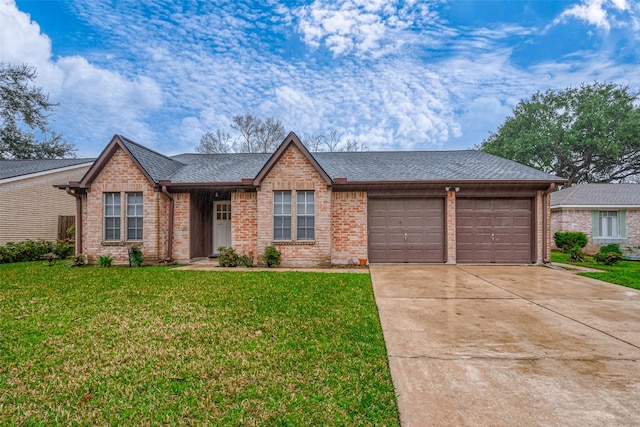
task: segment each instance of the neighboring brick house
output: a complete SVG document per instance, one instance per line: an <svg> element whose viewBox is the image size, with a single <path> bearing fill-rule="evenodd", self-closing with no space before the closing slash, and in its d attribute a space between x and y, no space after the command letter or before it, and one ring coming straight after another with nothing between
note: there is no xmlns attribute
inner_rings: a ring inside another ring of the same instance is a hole
<svg viewBox="0 0 640 427"><path fill-rule="evenodd" d="M71 197L58 191L52 191L52 185L79 179L85 174L94 159L49 159L45 160L0 160L0 246L10 242L18 242L26 240L48 240L53 241L57 239L59 227L69 223L70 217L74 217L76 212L76 205Z"/></svg>
<svg viewBox="0 0 640 427"><path fill-rule="evenodd" d="M585 233L588 238L588 244L584 252L590 254L596 253L602 244L619 243L625 257L630 258L640 259L640 184L627 183L629 184L582 184L574 186L552 193L551 198L552 233L559 231L579 231Z"/></svg>
<svg viewBox="0 0 640 427"><path fill-rule="evenodd" d="M82 180L59 186L74 194L83 206L77 246L93 263L101 255L113 256L118 263L127 262L127 248L134 244L142 245L146 261L154 262L172 260L183 262L214 255L220 246L230 246L260 263L265 247L275 244L282 253L282 265L305 266L353 263L364 257L371 262L459 263L540 263L548 260L550 240L549 191L564 180L508 160L477 151L372 152L310 153L294 133L290 133L274 154L183 154L169 158L116 134Z"/></svg>

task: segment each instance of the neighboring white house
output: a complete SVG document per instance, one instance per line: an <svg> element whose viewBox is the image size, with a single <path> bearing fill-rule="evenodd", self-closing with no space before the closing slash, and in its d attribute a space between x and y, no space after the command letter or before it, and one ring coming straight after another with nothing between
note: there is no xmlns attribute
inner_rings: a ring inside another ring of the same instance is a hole
<svg viewBox="0 0 640 427"><path fill-rule="evenodd" d="M56 240L58 236L58 228L73 222L76 212L76 203L73 197L52 187L53 185L81 179L92 164L94 159L49 159L45 160L0 160L0 245L27 240Z"/></svg>
<svg viewBox="0 0 640 427"><path fill-rule="evenodd" d="M592 254L598 251L600 246L611 243L618 243L627 258L640 259L640 184L581 184L558 191L551 194L551 212L552 234L558 231L577 231L584 232L588 238L588 246L584 249L586 253Z"/></svg>

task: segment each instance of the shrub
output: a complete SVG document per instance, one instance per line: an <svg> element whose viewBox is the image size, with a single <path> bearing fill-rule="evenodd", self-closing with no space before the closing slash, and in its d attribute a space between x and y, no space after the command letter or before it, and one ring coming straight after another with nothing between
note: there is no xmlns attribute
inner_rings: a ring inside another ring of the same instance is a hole
<svg viewBox="0 0 640 427"><path fill-rule="evenodd" d="M622 253L619 244L610 244L600 247L599 252L594 255L594 260L598 263L609 265L613 265L619 263L622 259Z"/></svg>
<svg viewBox="0 0 640 427"><path fill-rule="evenodd" d="M53 251L59 258L64 259L69 258L73 256L75 252L75 245L73 242L66 240L59 240L55 243Z"/></svg>
<svg viewBox="0 0 640 427"><path fill-rule="evenodd" d="M104 267L110 267L112 266L113 258L114 257L106 256L100 256L98 262L99 266Z"/></svg>
<svg viewBox="0 0 640 427"><path fill-rule="evenodd" d="M556 232L554 235L554 241L557 247L570 255L569 261L584 261L584 255L581 250L587 245L588 241L586 234L581 232Z"/></svg>
<svg viewBox="0 0 640 427"><path fill-rule="evenodd" d="M218 262L220 267L237 267L239 263L239 256L233 248L229 247L219 247L218 250L219 254L218 258Z"/></svg>
<svg viewBox="0 0 640 427"><path fill-rule="evenodd" d="M29 261L36 261L42 259L45 254L54 253L54 243L52 242L42 240L38 241L27 240L18 243L10 242L3 246L0 246L0 263L24 262Z"/></svg>
<svg viewBox="0 0 640 427"><path fill-rule="evenodd" d="M245 267L253 267L254 265L252 256L248 255L243 255L238 257L238 261L239 265L241 265Z"/></svg>
<svg viewBox="0 0 640 427"><path fill-rule="evenodd" d="M140 246L136 245L132 245L129 249L129 265L132 266L141 267L144 261L142 249Z"/></svg>
<svg viewBox="0 0 640 427"><path fill-rule="evenodd" d="M281 252L274 246L267 246L264 253L263 258L263 263L269 267L276 267L280 265L281 259Z"/></svg>
<svg viewBox="0 0 640 427"><path fill-rule="evenodd" d="M48 261L48 266L50 267L54 265L59 257L58 255L52 252L43 255L42 258Z"/></svg>

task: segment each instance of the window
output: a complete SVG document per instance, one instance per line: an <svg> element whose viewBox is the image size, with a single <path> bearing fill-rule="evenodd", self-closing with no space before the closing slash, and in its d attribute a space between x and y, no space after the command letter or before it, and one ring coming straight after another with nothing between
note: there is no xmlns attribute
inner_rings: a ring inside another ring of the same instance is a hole
<svg viewBox="0 0 640 427"><path fill-rule="evenodd" d="M315 236L314 230L315 220L315 210L314 191L298 191L296 194L297 203L296 207L297 219L297 240L314 240Z"/></svg>
<svg viewBox="0 0 640 427"><path fill-rule="evenodd" d="M120 193L104 193L104 240L120 240L120 217L121 213L120 202Z"/></svg>
<svg viewBox="0 0 640 427"><path fill-rule="evenodd" d="M274 230L273 232L274 240L291 240L291 191L274 191L273 207L274 223Z"/></svg>
<svg viewBox="0 0 640 427"><path fill-rule="evenodd" d="M618 211L592 211L592 234L593 238L598 240L599 243L613 242L618 241L618 242L626 240L626 210L620 210Z"/></svg>
<svg viewBox="0 0 640 427"><path fill-rule="evenodd" d="M127 201L126 213L127 225L127 240L142 240L143 236L143 192L136 192L134 193L126 193Z"/></svg>
<svg viewBox="0 0 640 427"><path fill-rule="evenodd" d="M599 217L600 237L607 238L614 238L618 237L618 211L599 211Z"/></svg>

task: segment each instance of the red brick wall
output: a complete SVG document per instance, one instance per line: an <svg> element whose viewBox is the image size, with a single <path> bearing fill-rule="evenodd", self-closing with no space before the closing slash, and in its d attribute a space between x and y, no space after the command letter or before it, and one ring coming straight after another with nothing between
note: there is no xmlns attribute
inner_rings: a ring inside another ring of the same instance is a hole
<svg viewBox="0 0 640 427"><path fill-rule="evenodd" d="M265 247L274 244L282 253L281 261L283 266L298 266L331 265L331 192L318 172L296 146L291 145L263 180L260 189L257 194L257 248L260 259ZM273 191L292 191L292 242L273 242ZM296 191L315 190L315 240L311 242L296 241Z"/></svg>
<svg viewBox="0 0 640 427"><path fill-rule="evenodd" d="M94 263L102 255L114 257L114 264L128 264L128 257L127 248L133 244L142 245L145 262L153 262L164 259L165 253L166 227L162 227L160 220L162 208L165 203L162 199L164 196L156 192L142 173L128 155L118 149L105 167L98 175L92 184L89 192L83 202L83 251L89 262ZM104 242L103 237L103 209L105 192L121 192L121 240L112 242ZM143 241L126 242L126 192L143 192Z"/></svg>
<svg viewBox="0 0 640 427"><path fill-rule="evenodd" d="M186 263L191 259L190 246L190 193L178 193L173 194L174 200L174 223L173 246L173 259L180 263Z"/></svg>
<svg viewBox="0 0 640 427"><path fill-rule="evenodd" d="M456 192L452 190L447 192L446 204L445 208L446 212L446 222L445 227L446 227L447 249L447 264L456 264L457 241L456 238Z"/></svg>
<svg viewBox="0 0 640 427"><path fill-rule="evenodd" d="M261 254L264 250L258 251L257 202L257 193L253 192L233 192L231 199L231 208L232 214L231 218L232 224L232 229L231 233L232 237L232 247L241 255L251 255L255 262L259 261Z"/></svg>
<svg viewBox="0 0 640 427"><path fill-rule="evenodd" d="M367 258L367 251L368 239L367 229L368 225L367 220L367 192L334 192L332 195L332 240L333 244L331 252L331 263L338 264L358 263L360 258Z"/></svg>

